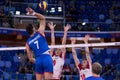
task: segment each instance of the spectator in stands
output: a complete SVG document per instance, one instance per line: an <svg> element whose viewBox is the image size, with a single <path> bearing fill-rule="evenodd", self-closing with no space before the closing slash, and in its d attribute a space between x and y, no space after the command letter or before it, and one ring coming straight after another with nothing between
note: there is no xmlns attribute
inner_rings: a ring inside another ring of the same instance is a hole
<svg viewBox="0 0 120 80"><path fill-rule="evenodd" d="M13 2L24 2L26 0L10 0Z"/></svg>
<svg viewBox="0 0 120 80"><path fill-rule="evenodd" d="M8 15L7 19L8 17L8 22L11 28L15 28L13 26L12 15L15 15L11 12L10 11Z"/></svg>
<svg viewBox="0 0 120 80"><path fill-rule="evenodd" d="M72 77L72 75L69 80L74 80Z"/></svg>
<svg viewBox="0 0 120 80"><path fill-rule="evenodd" d="M72 6L70 9L70 14L72 15L71 18L72 16L72 21L76 21L75 22L77 21L77 16L76 18L77 12L77 11L75 7L76 6Z"/></svg>
<svg viewBox="0 0 120 80"><path fill-rule="evenodd" d="M27 72L27 68L22 64L22 66L20 66L19 71L19 73L21 73L25 74Z"/></svg>
<svg viewBox="0 0 120 80"><path fill-rule="evenodd" d="M109 69L108 65L105 65L105 71L106 73Z"/></svg>
<svg viewBox="0 0 120 80"><path fill-rule="evenodd" d="M57 3L61 6L65 3L61 0Z"/></svg>
<svg viewBox="0 0 120 80"><path fill-rule="evenodd" d="M10 4L10 1L9 0L5 0L6 2L5 1L5 5L7 8Z"/></svg>
<svg viewBox="0 0 120 80"><path fill-rule="evenodd" d="M66 78L63 74L63 76L61 76L60 80L66 80Z"/></svg>
<svg viewBox="0 0 120 80"><path fill-rule="evenodd" d="M7 18L4 18L3 21L2 26L6 28L8 28L10 26L8 22Z"/></svg>
<svg viewBox="0 0 120 80"><path fill-rule="evenodd" d="M63 70L64 68L64 74L66 75L70 75L71 69L69 65L67 63L66 66L64 66Z"/></svg>
<svg viewBox="0 0 120 80"><path fill-rule="evenodd" d="M26 63L23 62L19 69L19 73L33 73L33 64L30 62L29 61L27 58Z"/></svg>
<svg viewBox="0 0 120 80"><path fill-rule="evenodd" d="M1 60L1 55L0 57L0 62Z"/></svg>
<svg viewBox="0 0 120 80"><path fill-rule="evenodd" d="M27 56L25 54L21 53L20 52L18 56L20 61L22 64L26 64L25 63L27 59Z"/></svg>
<svg viewBox="0 0 120 80"><path fill-rule="evenodd" d="M111 72L114 72L115 68L113 64L111 64Z"/></svg>
<svg viewBox="0 0 120 80"><path fill-rule="evenodd" d="M71 22L71 16L70 12L67 12L66 17L67 22Z"/></svg>
<svg viewBox="0 0 120 80"><path fill-rule="evenodd" d="M106 72L115 68L114 67L111 63L110 65L105 65L104 70L104 72Z"/></svg>
<svg viewBox="0 0 120 80"><path fill-rule="evenodd" d="M33 73L33 63L29 62L28 58L26 64L27 73Z"/></svg>
<svg viewBox="0 0 120 80"><path fill-rule="evenodd" d="M79 74L77 68L75 66L70 70L72 70L71 73L71 75L78 75Z"/></svg>
<svg viewBox="0 0 120 80"><path fill-rule="evenodd" d="M2 26L4 16L5 16L3 9L1 9L0 12L0 26Z"/></svg>

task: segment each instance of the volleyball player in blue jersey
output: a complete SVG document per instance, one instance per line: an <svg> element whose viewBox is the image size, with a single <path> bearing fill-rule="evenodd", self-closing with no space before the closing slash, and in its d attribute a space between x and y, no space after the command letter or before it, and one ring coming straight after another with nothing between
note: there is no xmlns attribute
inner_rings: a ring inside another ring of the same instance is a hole
<svg viewBox="0 0 120 80"><path fill-rule="evenodd" d="M42 79L44 75L45 80L51 80L53 75L53 64L52 59L49 53L49 48L46 40L45 35L44 33L46 24L46 20L44 16L38 13L34 12L34 10L30 8L28 8L25 10L29 13L26 14L30 15L35 16L40 19L40 22L39 29L36 31L34 26L31 24L30 24L26 27L26 31L29 33L30 37L27 41L26 45L27 55L30 61L34 63L35 63L35 64L36 80L42 80ZM32 52L34 52L36 59L33 58L33 56Z"/></svg>
<svg viewBox="0 0 120 80"><path fill-rule="evenodd" d="M101 76L100 78L101 71L102 73L102 68L101 64L100 64L97 62L96 62L92 64L92 76L89 77L84 80L104 80Z"/></svg>

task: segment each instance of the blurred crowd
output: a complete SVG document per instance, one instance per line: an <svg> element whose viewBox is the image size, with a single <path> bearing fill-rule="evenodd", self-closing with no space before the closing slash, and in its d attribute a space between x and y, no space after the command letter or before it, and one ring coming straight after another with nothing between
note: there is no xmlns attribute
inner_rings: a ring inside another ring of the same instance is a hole
<svg viewBox="0 0 120 80"><path fill-rule="evenodd" d="M49 3L47 4L54 4L63 5L65 6L65 18L67 23L69 22L71 24L72 28L72 30L77 31L75 30L84 31L119 31L120 29L120 1L118 0L100 1L102 0L93 1L75 0L70 0L72 1L66 0L45 0ZM30 6L34 8L36 12L37 10L38 12L38 8L37 4L41 1L37 0L6 0L2 2L1 1L0 11L0 23L1 21L0 26L10 27L14 27L13 24L10 19L12 19L11 16L11 14L12 16L14 11L19 10L20 10L23 15L25 12L25 8L28 6ZM51 15L50 14L53 16L58 15L56 16L64 15L60 13L60 14L56 12L51 14L52 13L48 12L47 15ZM85 24L87 25L82 25L83 22L87 23ZM64 12L64 11L62 12L63 14ZM5 18L3 19L1 19L1 18ZM25 4L22 3L27 3ZM28 4L29 5L25 5L27 4ZM13 12L11 12L12 10Z"/></svg>

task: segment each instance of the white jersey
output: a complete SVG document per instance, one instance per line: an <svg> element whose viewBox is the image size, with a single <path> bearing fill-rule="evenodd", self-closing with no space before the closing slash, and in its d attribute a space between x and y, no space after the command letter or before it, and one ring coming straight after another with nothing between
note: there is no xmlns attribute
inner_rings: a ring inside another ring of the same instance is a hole
<svg viewBox="0 0 120 80"><path fill-rule="evenodd" d="M63 66L65 61L64 60L64 59L58 56L54 56L52 57L54 65L53 70L53 78L56 79L60 79Z"/></svg>
<svg viewBox="0 0 120 80"><path fill-rule="evenodd" d="M91 65L89 65L84 69L83 69L81 64L79 64L78 67L80 76L80 80L84 80L88 77L92 76L92 70Z"/></svg>

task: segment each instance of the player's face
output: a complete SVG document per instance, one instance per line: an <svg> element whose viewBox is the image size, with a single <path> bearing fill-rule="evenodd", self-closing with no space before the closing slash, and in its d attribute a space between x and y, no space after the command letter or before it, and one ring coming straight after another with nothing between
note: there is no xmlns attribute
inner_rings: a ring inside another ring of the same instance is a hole
<svg viewBox="0 0 120 80"><path fill-rule="evenodd" d="M61 54L61 49L57 48L55 51L55 55L58 56L62 55Z"/></svg>
<svg viewBox="0 0 120 80"><path fill-rule="evenodd" d="M87 64L87 60L83 60L82 63L82 67L85 68L86 68L88 63Z"/></svg>

